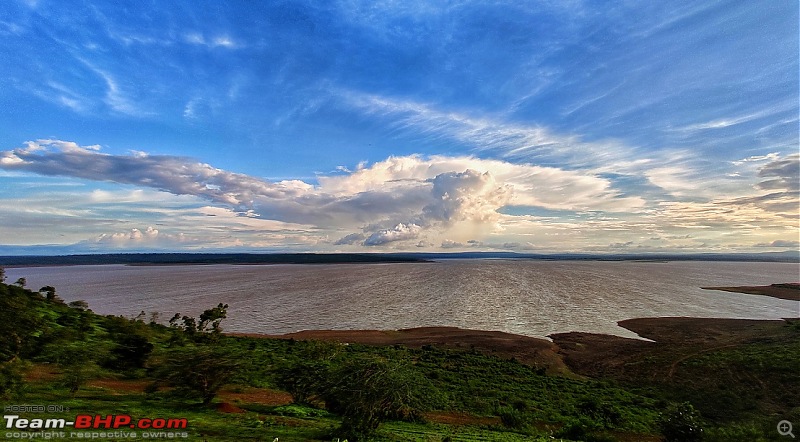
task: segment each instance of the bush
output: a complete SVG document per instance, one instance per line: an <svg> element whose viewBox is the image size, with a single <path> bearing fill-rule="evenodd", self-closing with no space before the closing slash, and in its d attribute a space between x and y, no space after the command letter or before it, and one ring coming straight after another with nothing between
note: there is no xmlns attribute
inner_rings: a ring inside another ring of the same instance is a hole
<svg viewBox="0 0 800 442"><path fill-rule="evenodd" d="M528 424L528 420L523 412L514 407L503 407L497 412L504 426L513 429L524 429Z"/></svg>
<svg viewBox="0 0 800 442"><path fill-rule="evenodd" d="M18 358L5 362L0 363L0 398L9 399L19 397L24 391L24 386L23 373L26 368L26 363Z"/></svg>
<svg viewBox="0 0 800 442"><path fill-rule="evenodd" d="M184 398L201 399L204 406L210 404L217 393L236 373L238 365L229 355L212 348L188 346L190 347L170 349L169 353L154 370L154 377L156 381L150 390L155 390L160 385L175 387L171 394L177 397Z"/></svg>
<svg viewBox="0 0 800 442"><path fill-rule="evenodd" d="M674 405L664 412L659 423L660 429L664 437L666 442L693 442L703 440L703 430L699 414L690 403L683 403L682 404Z"/></svg>
<svg viewBox="0 0 800 442"><path fill-rule="evenodd" d="M352 441L365 440L372 436L382 422L392 419L415 420L421 418L421 413L430 406L431 398L436 396L433 387L426 378L410 368L405 360L392 360L374 357L362 357L344 360L329 372L327 383L323 388L322 395L328 409L342 415L342 433Z"/></svg>

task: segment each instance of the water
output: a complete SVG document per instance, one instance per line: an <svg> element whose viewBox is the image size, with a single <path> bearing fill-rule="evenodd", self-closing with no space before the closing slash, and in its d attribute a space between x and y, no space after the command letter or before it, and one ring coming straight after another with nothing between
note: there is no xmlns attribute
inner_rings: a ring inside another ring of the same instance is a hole
<svg viewBox="0 0 800 442"><path fill-rule="evenodd" d="M445 326L502 331L539 337L558 332L579 331L636 336L616 325L619 320L639 317L678 316L772 319L800 316L800 303L767 297L699 289L703 286L766 285L773 283L797 281L800 269L797 264L779 263L707 262L630 262L479 260L457 260L434 263L303 265L126 266L122 265L7 268L7 280L25 277L31 289L51 284L65 301L86 300L94 312L132 317L142 311L158 311L164 321L177 312L194 316L221 302L229 304L229 316L223 323L225 331L278 334L308 329L394 329L424 326Z"/></svg>

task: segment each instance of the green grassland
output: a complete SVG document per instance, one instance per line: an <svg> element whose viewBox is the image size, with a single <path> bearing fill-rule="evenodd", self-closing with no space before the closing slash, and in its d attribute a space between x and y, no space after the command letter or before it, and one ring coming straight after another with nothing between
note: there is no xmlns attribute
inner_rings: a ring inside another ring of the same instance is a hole
<svg viewBox="0 0 800 442"><path fill-rule="evenodd" d="M704 440L781 440L774 428L777 416L800 417L795 394L780 386L790 384L796 389L800 363L800 329L790 327L790 340L769 340L702 353L680 362L681 376L649 382L645 376L588 376L571 373L548 375L543 369L477 351L425 346L414 348L226 336L220 332L227 308L221 304L197 318L175 317L167 327L145 317L129 318L96 315L82 303L63 304L50 286L31 292L22 282L0 285L0 392L4 405L21 404L62 405L70 410L55 414L17 413L23 418L124 414L137 418L187 418L189 440L228 441L256 440L303 441L367 440L396 441L653 441L676 437L665 423L678 421L682 428L703 428ZM631 362L646 365L655 358ZM129 440L106 437L100 440Z"/></svg>

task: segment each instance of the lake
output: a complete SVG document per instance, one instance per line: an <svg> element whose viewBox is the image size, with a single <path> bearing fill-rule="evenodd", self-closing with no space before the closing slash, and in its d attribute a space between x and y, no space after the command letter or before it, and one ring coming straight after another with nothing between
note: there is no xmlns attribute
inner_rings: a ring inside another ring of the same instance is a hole
<svg viewBox="0 0 800 442"><path fill-rule="evenodd" d="M228 319L222 322L225 331L275 334L310 329L394 329L424 326L444 326L503 331L537 337L559 332L578 331L636 336L616 325L616 321L638 317L673 316L772 319L800 316L800 303L766 297L699 289L703 286L765 285L799 280L800 268L796 263L582 261L496 260L448 260L432 263L292 265L58 266L7 269L7 282L25 276L30 289L52 284L64 301L86 300L94 312L132 317L142 311L158 311L163 322L177 312L195 316L220 302L229 304Z"/></svg>

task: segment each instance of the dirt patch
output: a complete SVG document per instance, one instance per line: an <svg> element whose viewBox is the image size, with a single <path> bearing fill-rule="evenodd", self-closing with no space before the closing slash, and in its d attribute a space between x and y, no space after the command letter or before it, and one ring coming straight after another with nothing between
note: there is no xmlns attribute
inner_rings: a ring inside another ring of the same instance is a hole
<svg viewBox="0 0 800 442"><path fill-rule="evenodd" d="M92 380L87 383L88 386L97 387L122 392L130 392L143 393L145 389L153 382L145 380L130 380L108 379L95 379L97 380Z"/></svg>
<svg viewBox="0 0 800 442"><path fill-rule="evenodd" d="M47 382L56 380L62 373L56 366L49 364L34 364L24 374L25 381L30 382Z"/></svg>
<svg viewBox="0 0 800 442"><path fill-rule="evenodd" d="M702 287L703 289L710 290L717 290L731 292L765 296L788 300L800 301L800 283L786 283L782 284L775 284L768 286L751 286L729 287Z"/></svg>
<svg viewBox="0 0 800 442"><path fill-rule="evenodd" d="M232 402L258 404L269 406L273 406L286 405L292 403L292 396L288 393L280 391L262 388L245 388L247 389L233 391L229 389L221 391L217 396L222 400Z"/></svg>
<svg viewBox="0 0 800 442"><path fill-rule="evenodd" d="M230 403L226 402L221 402L216 405L216 410L221 413L244 413L246 411Z"/></svg>
<svg viewBox="0 0 800 442"><path fill-rule="evenodd" d="M468 413L458 412L437 411L435 412L429 412L424 414L424 417L428 422L451 425L470 425L479 426L500 425L501 421L499 417L476 416Z"/></svg>
<svg viewBox="0 0 800 442"><path fill-rule="evenodd" d="M283 335L231 334L235 336L241 336L278 339L319 340L370 345L402 345L417 348L427 345L432 345L450 348L473 350L486 354L510 359L514 358L525 364L545 369L548 374L566 374L570 372L558 354L558 347L548 340L496 331L485 331L464 329L453 327L422 327L389 331L373 330L311 330Z"/></svg>

